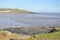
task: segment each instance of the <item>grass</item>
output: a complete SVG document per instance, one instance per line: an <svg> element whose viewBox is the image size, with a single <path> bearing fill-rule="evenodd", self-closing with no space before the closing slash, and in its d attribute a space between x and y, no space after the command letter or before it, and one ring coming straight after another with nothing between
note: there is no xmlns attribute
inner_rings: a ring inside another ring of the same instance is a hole
<svg viewBox="0 0 60 40"><path fill-rule="evenodd" d="M44 33L35 35L35 37L32 37L27 40L60 40L60 29L58 30L57 31L57 32L46 34Z"/></svg>
<svg viewBox="0 0 60 40"><path fill-rule="evenodd" d="M28 36L21 35L13 33L6 31L0 31L0 40L11 40L9 39L18 40L23 40L27 39L28 37ZM25 37L25 38L24 39L24 37ZM27 37L27 38L26 38L26 37Z"/></svg>
<svg viewBox="0 0 60 40"><path fill-rule="evenodd" d="M27 38L26 36L22 36L17 34L6 31L0 31L0 39L3 40L11 40L9 39L17 40L60 40L60 29L58 28L57 27L57 31L52 33L46 33L38 34L34 35L29 38L28 39L28 35ZM26 37L26 39L23 38L25 38ZM21 39L22 37L23 39Z"/></svg>
<svg viewBox="0 0 60 40"><path fill-rule="evenodd" d="M7 8L1 8L0 11L2 12L10 10L10 12L12 12L16 13L14 12L21 13L29 12L30 11L24 10L20 9L22 10L18 9L9 8L5 9Z"/></svg>

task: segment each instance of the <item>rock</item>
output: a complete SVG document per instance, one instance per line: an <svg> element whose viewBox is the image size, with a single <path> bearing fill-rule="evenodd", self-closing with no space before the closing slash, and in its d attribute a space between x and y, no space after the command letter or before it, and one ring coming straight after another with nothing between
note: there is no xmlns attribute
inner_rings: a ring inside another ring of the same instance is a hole
<svg viewBox="0 0 60 40"><path fill-rule="evenodd" d="M26 35L38 34L43 33L51 33L57 30L52 28L46 27L23 27L19 28L13 28L3 29L9 31L13 33L21 34Z"/></svg>

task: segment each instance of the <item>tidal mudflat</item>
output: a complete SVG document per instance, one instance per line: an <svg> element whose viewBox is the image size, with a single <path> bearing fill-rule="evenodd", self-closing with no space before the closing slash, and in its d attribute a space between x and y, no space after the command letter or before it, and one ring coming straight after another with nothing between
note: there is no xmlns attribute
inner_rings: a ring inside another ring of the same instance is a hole
<svg viewBox="0 0 60 40"><path fill-rule="evenodd" d="M34 13L29 14L25 14L21 13L22 14L0 14L0 29L11 27L16 27L29 26L50 26L48 25L53 26L60 26L60 14L58 13L50 13L52 14L48 13L41 13L37 14L39 13L33 14Z"/></svg>

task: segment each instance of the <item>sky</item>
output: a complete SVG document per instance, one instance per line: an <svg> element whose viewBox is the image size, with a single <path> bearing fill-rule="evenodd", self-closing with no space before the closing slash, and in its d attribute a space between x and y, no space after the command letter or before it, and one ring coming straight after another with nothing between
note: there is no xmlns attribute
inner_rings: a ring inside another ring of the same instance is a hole
<svg viewBox="0 0 60 40"><path fill-rule="evenodd" d="M0 8L17 8L27 10L37 12L60 12L60 0L0 0Z"/></svg>

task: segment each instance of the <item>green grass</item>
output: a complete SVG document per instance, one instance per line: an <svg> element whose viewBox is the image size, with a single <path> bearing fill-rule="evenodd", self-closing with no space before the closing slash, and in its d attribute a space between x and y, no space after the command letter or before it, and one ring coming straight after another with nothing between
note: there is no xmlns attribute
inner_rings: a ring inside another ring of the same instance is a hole
<svg viewBox="0 0 60 40"><path fill-rule="evenodd" d="M44 34L38 34L34 36L36 37L32 37L27 40L60 40L60 29L56 32L47 34L43 33Z"/></svg>
<svg viewBox="0 0 60 40"><path fill-rule="evenodd" d="M9 8L5 9L6 8L2 8L1 10L0 8L0 11L5 11L10 10L12 12L19 12L19 13L21 12L26 13L24 12L28 12L30 11L19 9L15 9L11 8L13 9Z"/></svg>
<svg viewBox="0 0 60 40"><path fill-rule="evenodd" d="M13 38L13 40L60 40L60 28L58 28L56 32L50 33L46 33L38 34L34 35L27 39L21 39L19 35L18 37L18 34L14 34L14 33L9 36L14 37ZM5 36L6 37L7 36L6 32L2 31L4 32L0 32L1 35L0 36L2 35L4 37ZM13 35L14 36L12 36L12 35Z"/></svg>

